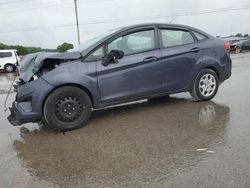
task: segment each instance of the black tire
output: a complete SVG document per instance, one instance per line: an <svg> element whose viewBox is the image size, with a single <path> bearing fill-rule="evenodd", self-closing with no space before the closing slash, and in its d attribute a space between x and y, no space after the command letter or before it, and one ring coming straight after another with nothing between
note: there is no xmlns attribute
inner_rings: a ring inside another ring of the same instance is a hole
<svg viewBox="0 0 250 188"><path fill-rule="evenodd" d="M43 109L44 113L44 117L49 127L50 127L58 131L68 131L76 129L85 126L91 114L92 110L92 104L90 99L88 95L81 89L76 87L70 86L65 86L60 88L59 88L52 92L47 98L44 104L44 108Z"/></svg>
<svg viewBox="0 0 250 188"><path fill-rule="evenodd" d="M218 90L219 85L218 76L213 70L209 69L205 69L201 71L200 71L193 83L193 86L191 91L190 92L190 93L194 100L199 101L207 101L212 99L216 94ZM203 81L206 76L208 76L208 79L212 79L211 83L205 83L205 81Z"/></svg>
<svg viewBox="0 0 250 188"><path fill-rule="evenodd" d="M16 66L11 64L6 64L4 67L5 71L9 73L14 72L16 70Z"/></svg>

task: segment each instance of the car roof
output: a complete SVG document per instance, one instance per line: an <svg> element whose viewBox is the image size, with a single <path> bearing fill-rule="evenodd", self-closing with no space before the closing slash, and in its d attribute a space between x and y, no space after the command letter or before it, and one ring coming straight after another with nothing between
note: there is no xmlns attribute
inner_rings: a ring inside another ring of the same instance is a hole
<svg viewBox="0 0 250 188"><path fill-rule="evenodd" d="M180 28L184 28L193 30L197 30L199 29L190 26L179 24L162 23L157 23L158 22L154 23L150 23L136 24L123 27L120 28L123 30L125 30L135 28L141 27L154 26L172 27Z"/></svg>
<svg viewBox="0 0 250 188"><path fill-rule="evenodd" d="M8 50L0 50L0 52L16 52L18 50L12 49Z"/></svg>
<svg viewBox="0 0 250 188"><path fill-rule="evenodd" d="M119 32L142 27L142 28L145 27L151 27L149 26L153 27L155 26L162 27L166 27L180 29L185 29L190 30L201 33L202 34L207 36L208 37L212 37L211 35L205 32L194 27L180 24L161 23L157 23L158 22L154 23L149 23L137 24L121 27L120 28L118 31Z"/></svg>

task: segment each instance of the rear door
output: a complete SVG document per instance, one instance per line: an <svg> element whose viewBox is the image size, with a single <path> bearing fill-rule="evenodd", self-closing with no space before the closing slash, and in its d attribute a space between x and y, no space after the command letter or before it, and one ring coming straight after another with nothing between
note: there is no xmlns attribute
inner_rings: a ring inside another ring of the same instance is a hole
<svg viewBox="0 0 250 188"><path fill-rule="evenodd" d="M194 70L198 60L201 56L201 47L197 41L196 37L194 37L194 34L184 29L175 28L159 27L159 35L161 39L161 52L163 65L162 66L163 84L162 82L163 92L172 92L182 90L188 87L194 77Z"/></svg>
<svg viewBox="0 0 250 188"><path fill-rule="evenodd" d="M20 62L20 57L19 59L18 52L16 51L12 52L14 53L16 61L16 65L19 66Z"/></svg>
<svg viewBox="0 0 250 188"><path fill-rule="evenodd" d="M101 98L103 103L109 103L126 101L140 97L150 95L161 92L161 72L160 52L158 48L158 43L155 26L149 28L145 28L141 30L132 31L128 31L120 35L109 41L106 47L107 53L113 50L121 50L126 54L123 58L118 60L118 62L114 64L110 64L107 66L102 65L101 61L97 62L97 71L98 81Z"/></svg>

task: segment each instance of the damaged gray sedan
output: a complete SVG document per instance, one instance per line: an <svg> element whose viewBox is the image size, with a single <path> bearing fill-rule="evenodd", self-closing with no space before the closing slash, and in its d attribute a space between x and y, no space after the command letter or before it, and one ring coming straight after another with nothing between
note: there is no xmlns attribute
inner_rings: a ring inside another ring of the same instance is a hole
<svg viewBox="0 0 250 188"><path fill-rule="evenodd" d="M187 26L167 24L145 24L127 27L111 31L91 40L68 52L64 53L41 53L31 54L25 57L19 68L19 79L18 83L15 87L17 91L16 98L10 109L11 114L7 119L14 125L20 125L29 122L38 122L45 119L49 126L60 131L66 131L78 128L84 126L87 122L93 109L99 109L108 106L143 99L154 98L180 92L190 92L193 98L198 101L204 101L212 99L216 94L220 83L231 77L231 60L229 54L230 47L228 43L215 38L208 34L197 29Z"/></svg>

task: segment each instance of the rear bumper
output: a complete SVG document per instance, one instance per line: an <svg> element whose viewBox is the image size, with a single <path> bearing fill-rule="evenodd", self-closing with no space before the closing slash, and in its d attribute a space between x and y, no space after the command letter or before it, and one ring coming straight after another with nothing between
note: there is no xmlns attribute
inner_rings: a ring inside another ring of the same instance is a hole
<svg viewBox="0 0 250 188"><path fill-rule="evenodd" d="M219 71L219 82L221 83L230 78L232 74L232 58L231 60L229 53L228 56L223 57L222 66L218 69Z"/></svg>
<svg viewBox="0 0 250 188"><path fill-rule="evenodd" d="M28 102L20 103L13 102L12 107L9 108L10 112L10 114L7 118L10 123L14 126L19 126L25 123L32 122L36 122L40 121L41 118L39 114L35 113L30 111Z"/></svg>

